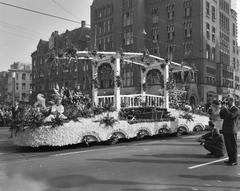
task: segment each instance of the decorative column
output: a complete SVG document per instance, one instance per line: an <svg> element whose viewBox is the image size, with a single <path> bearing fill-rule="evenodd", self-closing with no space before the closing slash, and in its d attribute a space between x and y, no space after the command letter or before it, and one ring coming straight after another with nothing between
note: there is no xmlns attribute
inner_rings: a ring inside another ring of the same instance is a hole
<svg viewBox="0 0 240 191"><path fill-rule="evenodd" d="M114 86L114 90L115 106L115 107L118 112L121 108L121 104L120 89L120 85L117 80L121 80L117 78L121 77L120 76L120 61L121 57L120 53L116 53L115 65L114 80L115 81Z"/></svg>
<svg viewBox="0 0 240 191"><path fill-rule="evenodd" d="M166 62L165 68L164 71L164 83L165 81L164 86L164 100L165 98L164 104L165 108L169 109L169 93L167 87L167 85L169 81L169 62Z"/></svg>
<svg viewBox="0 0 240 191"><path fill-rule="evenodd" d="M141 94L144 95L146 94L146 78L145 71L146 73L145 69L146 68L142 69L141 74Z"/></svg>
<svg viewBox="0 0 240 191"><path fill-rule="evenodd" d="M98 80L97 67L94 62L92 65L92 78L93 76L92 83L92 101L95 106L99 105L98 104L98 87L96 87L96 80Z"/></svg>
<svg viewBox="0 0 240 191"><path fill-rule="evenodd" d="M146 70L147 69L143 68L141 70L141 98L142 102L145 102L146 100Z"/></svg>

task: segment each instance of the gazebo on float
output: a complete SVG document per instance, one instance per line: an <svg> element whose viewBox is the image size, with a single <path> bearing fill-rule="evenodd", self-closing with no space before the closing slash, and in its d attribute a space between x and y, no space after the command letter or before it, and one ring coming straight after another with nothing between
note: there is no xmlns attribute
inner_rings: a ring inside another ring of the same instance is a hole
<svg viewBox="0 0 240 191"><path fill-rule="evenodd" d="M169 74L173 73L180 70L184 72L192 69L191 67L187 66L171 61L166 60L162 58L146 53L117 52L99 52L95 51L91 52L87 51L77 51L76 54L78 60L84 60L89 59L92 63L92 100L95 105L99 105L110 104L115 107L118 112L122 106L127 107L140 107L144 101L145 106L152 106L164 108L169 108L169 95L168 90L171 89L169 78ZM140 94L127 94L125 95L121 94L121 75L120 77L121 64L132 64L137 65L141 68L140 72L141 80L141 87ZM113 71L113 83L114 95L99 95L99 82L98 78L99 74L99 68L104 64L108 64ZM162 80L161 89L159 95L150 94L146 92L146 88L147 84L146 82L147 74L152 70L156 70L160 72L162 76Z"/></svg>

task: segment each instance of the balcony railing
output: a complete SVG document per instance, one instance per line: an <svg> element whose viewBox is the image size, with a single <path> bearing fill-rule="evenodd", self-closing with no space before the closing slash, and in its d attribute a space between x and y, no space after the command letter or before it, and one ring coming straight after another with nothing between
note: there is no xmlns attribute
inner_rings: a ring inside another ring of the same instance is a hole
<svg viewBox="0 0 240 191"><path fill-rule="evenodd" d="M121 95L121 107L138 107L145 106L154 107L158 107L163 108L164 106L164 96L153 95L149 94L133 94L129 95ZM98 96L98 104L101 106L107 105L109 104L114 106L115 105L114 101L115 101L114 95L110 95L112 96Z"/></svg>

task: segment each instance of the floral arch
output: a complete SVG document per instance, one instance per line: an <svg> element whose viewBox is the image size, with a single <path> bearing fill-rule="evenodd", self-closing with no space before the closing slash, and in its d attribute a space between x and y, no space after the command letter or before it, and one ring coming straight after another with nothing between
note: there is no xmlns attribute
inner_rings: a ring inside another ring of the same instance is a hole
<svg viewBox="0 0 240 191"><path fill-rule="evenodd" d="M114 86L114 71L111 66L110 63L102 63L98 68L98 73L99 87L100 89L104 89L113 88Z"/></svg>

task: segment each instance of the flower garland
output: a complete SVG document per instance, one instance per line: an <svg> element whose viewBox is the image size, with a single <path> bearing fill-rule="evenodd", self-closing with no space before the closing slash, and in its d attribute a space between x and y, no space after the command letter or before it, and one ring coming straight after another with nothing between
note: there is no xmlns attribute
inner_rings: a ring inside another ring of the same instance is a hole
<svg viewBox="0 0 240 191"><path fill-rule="evenodd" d="M98 77L94 77L92 80L93 86L94 88L98 89L100 86L99 82Z"/></svg>
<svg viewBox="0 0 240 191"><path fill-rule="evenodd" d="M119 121L114 118L115 117L110 117L108 112L107 115L105 117L101 118L99 122L100 122L100 125L104 124L106 128L107 127L113 127L116 122L117 122Z"/></svg>
<svg viewBox="0 0 240 191"><path fill-rule="evenodd" d="M142 85L142 89L145 93L146 92L147 86L146 82L145 84L144 82Z"/></svg>
<svg viewBox="0 0 240 191"><path fill-rule="evenodd" d="M114 77L116 78L115 83L116 81L116 86L119 87L121 87L122 82L121 81L121 77L119 76Z"/></svg>

